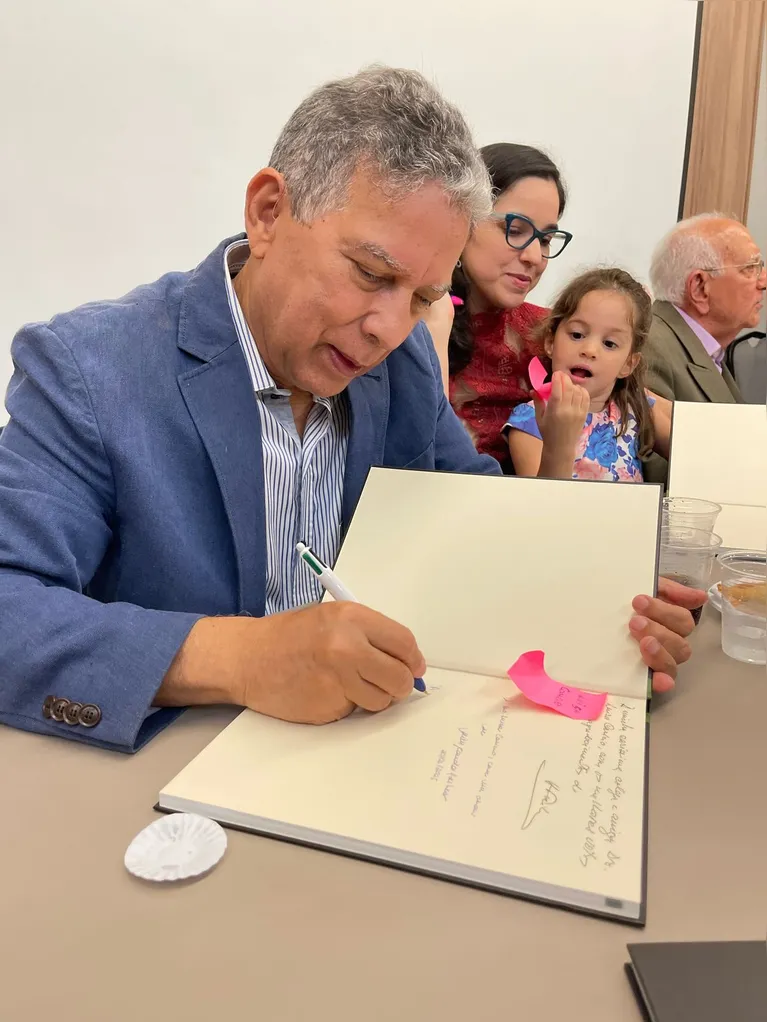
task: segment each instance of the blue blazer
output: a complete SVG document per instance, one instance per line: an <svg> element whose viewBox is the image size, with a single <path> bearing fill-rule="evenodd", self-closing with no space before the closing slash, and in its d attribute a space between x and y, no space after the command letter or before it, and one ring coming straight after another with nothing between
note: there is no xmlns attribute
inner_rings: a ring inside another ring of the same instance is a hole
<svg viewBox="0 0 767 1022"><path fill-rule="evenodd" d="M152 700L175 655L199 616L265 613L265 519L259 414L225 294L223 252L229 238L192 272L170 274L115 301L93 303L19 331L12 346L15 371L5 400L10 419L0 438L0 723L130 752L138 748L179 712L174 710L150 711ZM347 528L371 465L483 473L500 471L494 460L479 455L443 395L438 363L427 329L421 323L384 363L348 386L351 420L343 498L343 524ZM92 728L51 719L43 712L47 696L98 706L102 719Z"/></svg>

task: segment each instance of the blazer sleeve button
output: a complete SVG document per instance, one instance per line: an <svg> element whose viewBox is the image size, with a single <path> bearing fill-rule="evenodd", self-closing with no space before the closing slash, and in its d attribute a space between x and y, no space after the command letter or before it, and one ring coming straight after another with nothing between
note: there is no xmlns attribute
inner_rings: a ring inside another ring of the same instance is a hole
<svg viewBox="0 0 767 1022"><path fill-rule="evenodd" d="M69 706L70 700L63 698L56 698L52 704L50 713L51 719L57 722L62 722L64 710Z"/></svg>
<svg viewBox="0 0 767 1022"><path fill-rule="evenodd" d="M57 697L53 695L48 695L45 699L42 708L42 713L45 719L50 719L53 706L56 701Z"/></svg>
<svg viewBox="0 0 767 1022"><path fill-rule="evenodd" d="M74 701L69 703L67 707L63 711L63 719L69 726L74 726L80 723L80 713L83 707L83 704Z"/></svg>
<svg viewBox="0 0 767 1022"><path fill-rule="evenodd" d="M102 713L99 707L94 704L85 704L79 711L79 722L83 727L90 728L94 727L99 723L102 718Z"/></svg>

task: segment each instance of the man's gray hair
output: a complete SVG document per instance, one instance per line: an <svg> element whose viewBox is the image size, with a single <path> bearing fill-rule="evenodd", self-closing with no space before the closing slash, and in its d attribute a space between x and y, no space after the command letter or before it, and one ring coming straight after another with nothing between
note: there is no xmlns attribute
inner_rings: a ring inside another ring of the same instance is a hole
<svg viewBox="0 0 767 1022"><path fill-rule="evenodd" d="M705 222L717 219L730 220L726 213L710 212L688 218L677 223L660 241L653 252L650 268L651 287L655 298L680 306L684 300L687 277L697 270L721 271L724 265L723 246L711 241L705 230ZM703 226L704 230L697 230L698 226Z"/></svg>
<svg viewBox="0 0 767 1022"><path fill-rule="evenodd" d="M373 66L353 76L326 83L306 98L289 118L273 149L269 164L285 177L293 217L304 223L344 207L353 173L361 165L370 169L392 198L403 196L432 181L443 188L453 207L466 215L472 228L492 212L491 181L463 115L421 74L412 70Z"/></svg>

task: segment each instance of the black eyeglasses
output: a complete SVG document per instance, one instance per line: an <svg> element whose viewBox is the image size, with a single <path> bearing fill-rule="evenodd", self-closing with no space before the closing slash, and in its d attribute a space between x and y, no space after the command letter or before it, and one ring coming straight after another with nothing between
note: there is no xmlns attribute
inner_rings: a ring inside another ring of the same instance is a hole
<svg viewBox="0 0 767 1022"><path fill-rule="evenodd" d="M508 245L518 251L522 251L537 239L540 243L542 257L546 259L555 258L562 253L573 237L569 232L559 230L539 231L531 221L523 215L512 213L501 214L493 213L490 218L505 223L505 239Z"/></svg>

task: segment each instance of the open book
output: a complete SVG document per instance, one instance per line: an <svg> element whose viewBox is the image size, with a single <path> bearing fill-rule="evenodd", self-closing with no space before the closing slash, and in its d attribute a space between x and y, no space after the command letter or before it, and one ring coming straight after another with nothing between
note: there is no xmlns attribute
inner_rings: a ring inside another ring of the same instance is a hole
<svg viewBox="0 0 767 1022"><path fill-rule="evenodd" d="M668 489L669 495L710 500L723 506L714 531L722 537L724 546L764 550L767 546L767 410L764 405L674 402Z"/></svg>
<svg viewBox="0 0 767 1022"><path fill-rule="evenodd" d="M412 627L427 660L426 690L375 716L358 710L345 720L321 727L291 724L245 711L160 792L160 809L195 812L256 832L495 890L640 923L644 921L645 885L648 673L627 628L633 596L656 591L660 492L659 486L460 475L374 468L370 474L335 569L359 600ZM521 654L542 649L547 672L557 681L609 695L598 720L574 720L528 701L508 677L507 669Z"/></svg>

